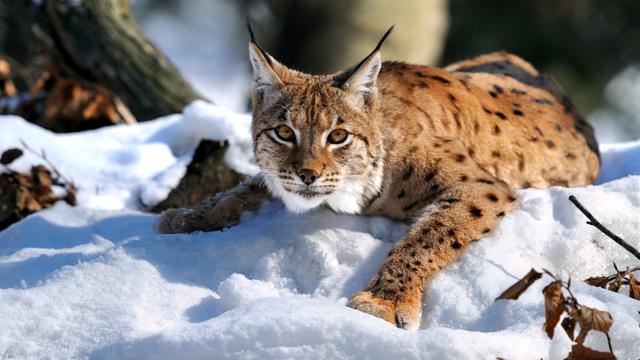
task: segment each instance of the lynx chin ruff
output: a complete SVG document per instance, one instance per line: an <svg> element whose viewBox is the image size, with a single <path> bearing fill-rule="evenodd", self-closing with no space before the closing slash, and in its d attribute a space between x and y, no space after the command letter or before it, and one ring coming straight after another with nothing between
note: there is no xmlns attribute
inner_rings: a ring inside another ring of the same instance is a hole
<svg viewBox="0 0 640 360"><path fill-rule="evenodd" d="M514 189L588 185L595 179L599 170L599 155L592 129L576 111L568 97L552 77L542 74L521 58L504 52L493 53L452 64L442 69L396 62L381 62L380 48L390 29L373 51L355 66L333 75L310 75L287 68L261 49L252 38L248 49L254 73L252 90L253 118L252 131L255 157L262 173L189 209L175 209L164 212L157 223L158 231L169 233L218 230L236 224L244 211L257 209L266 199L280 199L289 211L302 212L324 205L339 213L385 216L413 223L408 232L393 248L377 273L363 291L354 294L347 306L383 319L405 329L415 329L419 327L425 283L441 269L456 259L468 245L490 233L500 219L517 205Z"/></svg>

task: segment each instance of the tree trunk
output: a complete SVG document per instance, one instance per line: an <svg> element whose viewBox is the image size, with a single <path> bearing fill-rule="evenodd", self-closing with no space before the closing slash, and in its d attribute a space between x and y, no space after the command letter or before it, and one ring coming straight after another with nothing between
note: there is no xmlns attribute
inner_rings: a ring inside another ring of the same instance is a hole
<svg viewBox="0 0 640 360"><path fill-rule="evenodd" d="M176 69L150 41L144 34L132 15L127 0L89 0L77 1L45 0L40 6L35 16L36 25L34 32L44 46L46 52L64 73L88 85L102 86L118 97L137 119L143 121L169 114L181 112L184 107L195 99L202 98L182 77Z"/></svg>
<svg viewBox="0 0 640 360"><path fill-rule="evenodd" d="M232 187L245 177L228 168L224 161L224 156L227 146L226 142L206 140L202 140L198 146L195 152L191 162L187 167L187 171L176 188L171 191L167 198L151 208L150 211L155 212L160 212L169 208L186 207L193 205L202 200ZM141 205L146 207L146 203Z"/></svg>

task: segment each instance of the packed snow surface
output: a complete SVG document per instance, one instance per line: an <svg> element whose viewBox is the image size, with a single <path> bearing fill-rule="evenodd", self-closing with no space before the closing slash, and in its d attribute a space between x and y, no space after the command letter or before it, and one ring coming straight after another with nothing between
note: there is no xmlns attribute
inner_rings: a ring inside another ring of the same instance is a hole
<svg viewBox="0 0 640 360"><path fill-rule="evenodd" d="M582 278L613 273L612 261L620 267L639 265L637 260L590 225L566 198L573 193L606 226L638 248L640 241L640 141L602 146L603 171L595 186L520 191L520 207L504 219L493 233L471 246L459 261L444 270L429 283L424 301L421 330L412 332L401 330L384 321L345 307L350 294L363 288L408 226L385 218L339 215L323 208L304 214L289 214L279 202L268 203L255 214L247 214L239 226L216 232L159 236L152 231L156 216L141 212L141 204L150 205L162 199L179 180L200 138L231 139L226 161L237 170L249 174L257 172L250 155L249 116L234 113L197 101L180 114L133 126L118 126L70 135L55 135L15 117L0 117L0 150L18 146L22 138L36 151L42 150L59 171L79 185L79 206L71 207L62 203L27 218L0 233L0 358L85 358L232 359L243 358L464 359L500 357L510 359L565 358L572 343L560 328L550 341L542 329L544 314L543 288L552 278L544 276L517 301L493 300L531 268L545 268L572 280L572 290L580 303L610 312L615 322L609 334L618 359L637 359L640 355L640 301L582 283ZM10 166L22 171L42 160L29 153ZM605 335L591 332L586 345L606 351Z"/></svg>

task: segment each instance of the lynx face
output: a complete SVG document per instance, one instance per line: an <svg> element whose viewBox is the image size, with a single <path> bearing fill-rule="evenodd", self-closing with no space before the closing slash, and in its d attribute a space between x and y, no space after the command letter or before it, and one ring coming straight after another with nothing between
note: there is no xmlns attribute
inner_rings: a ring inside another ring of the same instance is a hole
<svg viewBox="0 0 640 360"><path fill-rule="evenodd" d="M252 43L250 47L251 61L255 73L252 92L254 152L267 186L273 195L281 199L290 211L303 212L325 203L337 212L357 213L370 197L379 191L382 180L382 168L383 148L378 129L368 121L371 112L375 111L377 92L375 82L380 66L379 54L366 59L361 67L331 76L314 76L287 69Z"/></svg>

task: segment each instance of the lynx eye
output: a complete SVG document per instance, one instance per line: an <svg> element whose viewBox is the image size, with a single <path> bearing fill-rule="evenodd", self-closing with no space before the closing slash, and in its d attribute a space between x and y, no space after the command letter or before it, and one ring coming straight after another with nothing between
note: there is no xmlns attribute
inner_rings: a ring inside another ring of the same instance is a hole
<svg viewBox="0 0 640 360"><path fill-rule="evenodd" d="M293 130L287 126L283 125L279 125L281 126L276 127L274 131L277 137L282 140L288 142L293 142L295 138L295 135Z"/></svg>
<svg viewBox="0 0 640 360"><path fill-rule="evenodd" d="M346 141L348 137L348 134L346 130L341 129L338 129L334 130L329 134L327 139L328 143L333 144L340 144Z"/></svg>

